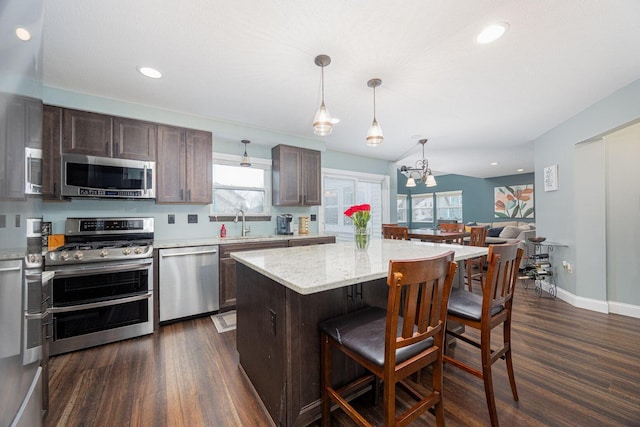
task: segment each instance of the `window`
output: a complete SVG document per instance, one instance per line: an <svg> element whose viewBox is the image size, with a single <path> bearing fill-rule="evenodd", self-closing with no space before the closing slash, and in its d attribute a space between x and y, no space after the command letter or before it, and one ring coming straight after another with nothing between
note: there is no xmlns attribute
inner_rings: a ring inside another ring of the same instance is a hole
<svg viewBox="0 0 640 427"><path fill-rule="evenodd" d="M211 208L211 215L235 215L237 211L241 209L248 215L270 215L271 160L252 158L252 166L248 168L239 166L241 160L240 156L236 156L216 154L213 163L213 201Z"/></svg>
<svg viewBox="0 0 640 427"><path fill-rule="evenodd" d="M439 219L453 220L462 221L462 191L454 191L450 192L446 192L436 193L437 218Z"/></svg>
<svg viewBox="0 0 640 427"><path fill-rule="evenodd" d="M344 213L350 206L367 203L371 205L371 217L369 224L372 236L381 235L381 226L384 221L388 221L389 213L389 200L388 196L389 180L387 176L356 173L334 170L323 169L323 203L320 209L321 219L325 231L336 235L338 240L346 241L353 238L353 223Z"/></svg>
<svg viewBox="0 0 640 427"><path fill-rule="evenodd" d="M427 193L425 194L417 194L411 196L412 206L412 222L434 222L434 204L433 193Z"/></svg>
<svg viewBox="0 0 640 427"><path fill-rule="evenodd" d="M396 207L397 217L397 223L407 223L407 195L403 194L397 194L397 203Z"/></svg>

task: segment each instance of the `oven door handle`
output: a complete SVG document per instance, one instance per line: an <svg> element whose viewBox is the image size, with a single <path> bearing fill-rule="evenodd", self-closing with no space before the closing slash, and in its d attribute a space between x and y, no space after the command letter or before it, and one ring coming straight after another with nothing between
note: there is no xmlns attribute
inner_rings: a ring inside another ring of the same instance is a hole
<svg viewBox="0 0 640 427"><path fill-rule="evenodd" d="M153 261L149 259L149 261L137 264L119 264L113 265L111 264L88 268L82 268L75 270L55 270L55 278L74 277L95 274L128 271L134 271L147 269L148 267L152 265Z"/></svg>
<svg viewBox="0 0 640 427"><path fill-rule="evenodd" d="M85 304L71 306L59 307L52 307L48 309L48 313L62 313L78 311L97 308L110 306L133 302L151 298L153 292L149 292L145 294L111 300Z"/></svg>

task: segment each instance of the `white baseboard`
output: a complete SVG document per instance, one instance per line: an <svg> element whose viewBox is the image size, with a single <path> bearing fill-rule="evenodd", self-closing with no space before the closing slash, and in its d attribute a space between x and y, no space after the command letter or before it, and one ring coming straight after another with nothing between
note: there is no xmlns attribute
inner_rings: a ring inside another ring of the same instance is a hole
<svg viewBox="0 0 640 427"><path fill-rule="evenodd" d="M557 289L557 297L562 300L574 306L602 313L612 313L636 318L640 318L640 306L617 302L605 301L577 296L559 287Z"/></svg>
<svg viewBox="0 0 640 427"><path fill-rule="evenodd" d="M617 302L609 302L609 307L610 313L614 313L617 314L636 318L640 318L640 306L637 306L629 304Z"/></svg>

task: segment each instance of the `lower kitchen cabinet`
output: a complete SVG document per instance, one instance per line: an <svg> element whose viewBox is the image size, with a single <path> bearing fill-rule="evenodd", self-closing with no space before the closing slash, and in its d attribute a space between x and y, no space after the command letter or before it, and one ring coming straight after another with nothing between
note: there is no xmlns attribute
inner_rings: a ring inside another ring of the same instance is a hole
<svg viewBox="0 0 640 427"><path fill-rule="evenodd" d="M229 256L231 252L245 251L252 250L288 247L288 240L278 240L280 241L236 243L220 245L219 278L220 312L227 311L235 308L236 302L236 261Z"/></svg>

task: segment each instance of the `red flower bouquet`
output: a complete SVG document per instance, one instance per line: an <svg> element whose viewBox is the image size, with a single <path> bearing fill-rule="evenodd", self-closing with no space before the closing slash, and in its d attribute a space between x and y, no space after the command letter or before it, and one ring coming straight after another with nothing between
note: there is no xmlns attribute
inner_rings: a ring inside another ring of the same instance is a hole
<svg viewBox="0 0 640 427"><path fill-rule="evenodd" d="M369 232L367 229L367 224L371 216L370 213L371 208L369 204L365 204L361 205L356 205L349 208L343 213L353 221L355 228L355 238L356 248L361 251L367 249L369 242Z"/></svg>
<svg viewBox="0 0 640 427"><path fill-rule="evenodd" d="M370 218L370 212L371 208L369 204L363 204L361 205L356 205L351 207L344 212L345 215L351 218L356 228L366 228L368 222Z"/></svg>

